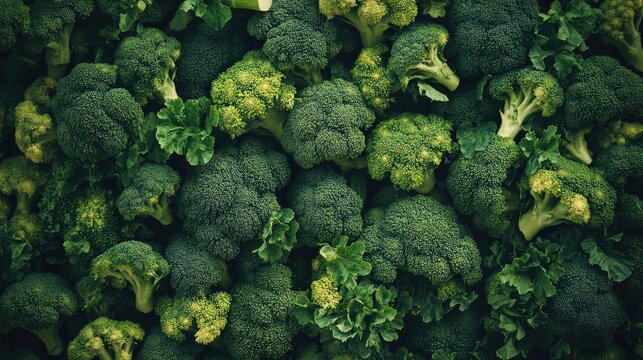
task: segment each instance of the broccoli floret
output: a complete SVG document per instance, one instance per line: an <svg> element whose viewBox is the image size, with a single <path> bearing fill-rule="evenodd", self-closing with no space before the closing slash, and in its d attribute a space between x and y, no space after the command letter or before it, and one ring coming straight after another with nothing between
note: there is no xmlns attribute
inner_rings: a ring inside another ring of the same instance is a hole
<svg viewBox="0 0 643 360"><path fill-rule="evenodd" d="M367 155L368 171L371 177L376 180L381 180L389 173L392 184L403 190L414 190L425 195L432 190L436 183L434 171L440 164L444 155L451 150L451 124L441 117L436 115L423 116L419 114L405 113L380 123L373 131L367 147Z"/></svg>
<svg viewBox="0 0 643 360"><path fill-rule="evenodd" d="M57 79L63 76L66 69L66 65L70 63L70 35L77 19L84 19L92 13L94 6L94 0L36 0L29 6L30 26L27 37L26 46L27 51L32 54L39 54L44 50L49 77Z"/></svg>
<svg viewBox="0 0 643 360"><path fill-rule="evenodd" d="M587 164L591 163L592 155L583 136L592 128L602 131L608 123L619 120L631 119L637 121L643 118L643 108L639 105L643 103L643 79L632 71L624 67L616 60L607 56L594 56L587 59L582 69L575 73L572 78L572 83L566 90L564 110L563 127L570 133L566 148L573 158Z"/></svg>
<svg viewBox="0 0 643 360"><path fill-rule="evenodd" d="M107 360L114 359L132 359L134 345L143 340L145 333L142 327L138 324L128 321L120 321L109 319L105 317L101 317L86 325L81 329L79 333L69 344L67 351L68 360L90 360L96 358Z"/></svg>
<svg viewBox="0 0 643 360"><path fill-rule="evenodd" d="M196 245L216 257L226 260L232 259L238 255L242 243L255 240L272 213L281 208L275 195L275 191L285 186L290 180L290 170L286 156L274 150L277 146L268 138L251 137L247 136L215 152L212 160L205 165L192 168L183 183L177 199L177 215L183 222L183 230L193 238Z"/></svg>
<svg viewBox="0 0 643 360"><path fill-rule="evenodd" d="M186 341L180 342L173 340L165 335L162 331L160 326L154 326L147 334L135 358L138 360L155 360L162 359L185 360L196 360L197 356L203 351L201 347L193 343Z"/></svg>
<svg viewBox="0 0 643 360"><path fill-rule="evenodd" d="M293 181L287 189L286 203L294 210L296 218L300 226L298 237L298 243L312 247L319 243L329 243L340 235L345 235L351 238L356 238L361 233L363 224L361 214L363 199L347 185L346 179L336 173L328 166L319 166L309 170L305 171Z"/></svg>
<svg viewBox="0 0 643 360"><path fill-rule="evenodd" d="M633 231L643 231L643 200L639 195L626 193L619 193L616 209L616 217L620 226L624 229L627 229Z"/></svg>
<svg viewBox="0 0 643 360"><path fill-rule="evenodd" d="M394 281L400 269L428 279L431 284L439 287L457 274L467 286L474 284L481 280L482 274L480 267L481 259L477 246L469 233L459 225L456 213L450 206L442 204L434 198L422 195L417 195L395 201L381 213L378 221L366 228L362 237L366 245L365 260L373 265L372 277L379 281L389 283Z"/></svg>
<svg viewBox="0 0 643 360"><path fill-rule="evenodd" d="M383 57L388 50L386 46L381 44L374 47L362 50L355 62L354 66L350 73L354 82L359 89L367 105L377 113L382 114L387 110L393 101L392 95L393 91L394 83L393 79L384 62Z"/></svg>
<svg viewBox="0 0 643 360"><path fill-rule="evenodd" d="M29 8L22 0L2 0L0 3L0 8L4 10L0 15L0 52L5 52L11 49L16 42L17 38L24 34L28 33L30 25Z"/></svg>
<svg viewBox="0 0 643 360"><path fill-rule="evenodd" d="M643 3L639 0L606 0L601 4L600 8L605 17L601 26L601 31L605 36L607 42L615 46L627 62L639 72L643 72L643 49L641 43L640 25L643 18Z"/></svg>
<svg viewBox="0 0 643 360"><path fill-rule="evenodd" d="M186 339L184 332L194 332L194 340L197 344L206 345L211 343L219 338L223 329L226 327L228 314L232 300L229 293L224 292L217 292L207 296L164 298L160 299L155 309L160 318L160 322L163 333L171 339L181 342Z"/></svg>
<svg viewBox="0 0 643 360"><path fill-rule="evenodd" d="M264 42L263 51L268 58L279 70L284 71L307 84L320 83L323 79L321 72L328 64L330 60L338 54L342 46L340 38L340 33L335 24L328 22L318 9L317 0L281 0L275 2L268 12L254 14L247 23L247 31L254 37Z"/></svg>
<svg viewBox="0 0 643 360"><path fill-rule="evenodd" d="M172 239L165 250L165 257L171 266L170 279L170 284L178 296L185 297L189 297L208 294L211 289L217 285L226 287L230 284L230 280L226 263L193 246L193 240L186 235L178 235Z"/></svg>
<svg viewBox="0 0 643 360"><path fill-rule="evenodd" d="M170 99L178 98L174 81L176 65L175 64L181 53L181 45L178 40L173 37L165 35L162 31L154 28L145 28L134 36L127 37L120 42L114 56L114 62L118 69L118 78L140 103L145 104L149 100L155 98L162 103Z"/></svg>
<svg viewBox="0 0 643 360"><path fill-rule="evenodd" d="M108 281L116 288L123 288L129 285L136 296L136 309L144 313L150 313L154 307L154 292L159 282L170 273L169 263L149 245L138 241L126 241L112 247L94 259L91 265L91 275L95 280Z"/></svg>
<svg viewBox="0 0 643 360"><path fill-rule="evenodd" d="M15 195L16 199L16 206L15 211L20 214L27 215L31 212L31 207L35 197L43 190L47 182L47 172L40 166L30 161L23 156L16 156L4 159L0 164L0 192L6 195Z"/></svg>
<svg viewBox="0 0 643 360"><path fill-rule="evenodd" d="M300 100L289 114L284 130L283 145L284 149L293 155L295 161L303 168L309 168L325 161L341 162L355 160L364 150L366 146L364 131L372 125L375 119L374 113L366 106L359 90L355 85L342 79L337 79L308 87L300 93Z"/></svg>
<svg viewBox="0 0 643 360"><path fill-rule="evenodd" d="M167 225L171 224L173 220L173 214L170 205L170 201L179 188L180 178L178 173L170 167L166 165L148 163L142 165L133 177L132 182L129 186L125 188L118 198L116 204L120 212L124 219L130 221L137 217L143 217L148 216L152 217L162 224Z"/></svg>
<svg viewBox="0 0 643 360"><path fill-rule="evenodd" d="M401 28L409 25L414 22L418 12L418 8L415 0L361 0L357 1L331 0L319 0L319 11L330 20L335 17L339 17L355 28L359 32L364 48L369 48L381 43L385 33L389 28L394 27Z"/></svg>
<svg viewBox="0 0 643 360"><path fill-rule="evenodd" d="M82 63L76 66L69 75L59 80L54 105L54 115L56 120L60 146L66 155L76 160L91 162L95 162L115 156L122 151L138 137L143 120L143 113L140 105L134 99L128 91L122 88L116 88L117 71L115 65Z"/></svg>
<svg viewBox="0 0 643 360"><path fill-rule="evenodd" d="M605 179L613 186L617 189L622 190L626 187L628 180L633 180L637 178L643 177L643 146L631 144L633 145L615 145L601 152L594 163L594 167L599 170Z"/></svg>
<svg viewBox="0 0 643 360"><path fill-rule="evenodd" d="M276 264L262 267L249 274L239 282L232 292L232 303L230 309L227 327L222 340L233 359L242 360L280 359L292 349L291 342L293 338L299 331L299 326L294 316L296 292L292 291L292 274L289 268L280 264Z"/></svg>
<svg viewBox="0 0 643 360"><path fill-rule="evenodd" d="M528 190L531 195L532 203L529 209L519 217L519 228L527 240L531 240L543 229L554 226L566 221L585 226L591 229L599 229L609 226L614 218L616 198L615 190L596 172L585 165L572 160L560 159L556 164L549 164L544 168L539 170L528 179Z"/></svg>
<svg viewBox="0 0 643 360"><path fill-rule="evenodd" d="M461 86L453 93L449 97L449 102L439 102L434 105L435 113L442 116L453 125L454 130L457 130L461 125L466 124L478 125L491 121L496 121L498 113L498 109L502 106L488 94L487 87L481 92L479 88L482 85L474 84L477 86Z"/></svg>
<svg viewBox="0 0 643 360"><path fill-rule="evenodd" d="M21 279L24 275L32 270L32 266L37 265L38 256L42 254L47 248L49 239L42 222L37 214L24 214L17 211L8 221L0 218L0 237L2 240L0 243L0 269L2 272L2 278L10 282Z"/></svg>
<svg viewBox="0 0 643 360"><path fill-rule="evenodd" d="M597 131L590 134L591 140L590 142L597 148L603 150L608 148L613 145L624 145L638 140L643 134L643 123L637 122L628 122L620 120L616 120L608 123L601 131Z"/></svg>
<svg viewBox="0 0 643 360"><path fill-rule="evenodd" d="M487 149L478 152L470 159L461 156L451 165L447 178L447 189L453 200L454 207L463 215L472 219L475 227L493 238L500 238L512 227L511 214L519 209L518 192L510 187L511 173L521 166L522 162L521 150L510 138L494 137Z"/></svg>
<svg viewBox="0 0 643 360"><path fill-rule="evenodd" d="M564 91L554 76L544 71L536 70L532 68L524 68L519 70L515 70L492 78L489 85L490 95L497 100L504 101L504 108L500 111L501 123L497 135L514 139L521 131L524 123L530 116L538 114L544 117L551 117L564 102Z"/></svg>
<svg viewBox="0 0 643 360"><path fill-rule="evenodd" d="M537 0L489 0L482 2L478 0L452 0L447 8L446 23L451 39L445 50L447 58L453 63L455 70L462 78L467 79L489 74L493 75L502 73L525 66L528 61L528 54L534 38L534 30L539 20L539 8Z"/></svg>
<svg viewBox="0 0 643 360"><path fill-rule="evenodd" d="M97 281L90 276L84 276L75 284L75 289L80 301L80 308L91 316L96 317L105 316L109 316L113 310L122 300L122 296L114 289L103 282Z"/></svg>
<svg viewBox="0 0 643 360"><path fill-rule="evenodd" d="M286 111L292 110L295 104L296 91L294 87L284 83L285 76L280 72L257 50L246 54L243 59L221 74L213 81L211 93L214 105L218 107L220 116L219 127L233 138L237 137L248 131L258 127L268 130L277 140L281 140L283 136L283 124L286 117Z"/></svg>
<svg viewBox="0 0 643 360"><path fill-rule="evenodd" d="M48 355L59 355L65 350L59 332L59 328L62 322L76 313L78 306L76 296L67 281L58 275L50 273L33 273L26 276L21 280L8 286L0 297L0 317L11 327L22 327L37 336L46 346Z"/></svg>

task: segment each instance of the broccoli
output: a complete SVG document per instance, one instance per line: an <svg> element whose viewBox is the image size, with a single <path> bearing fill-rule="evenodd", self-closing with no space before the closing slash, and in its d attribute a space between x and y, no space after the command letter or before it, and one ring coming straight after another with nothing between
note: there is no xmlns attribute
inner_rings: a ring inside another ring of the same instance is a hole
<svg viewBox="0 0 643 360"><path fill-rule="evenodd" d="M65 350L59 332L59 328L62 322L76 313L78 306L76 296L66 280L58 275L50 273L32 273L20 280L7 286L0 298L0 317L11 327L22 327L37 336L46 346L48 355L59 355Z"/></svg>
<svg viewBox="0 0 643 360"><path fill-rule="evenodd" d="M223 343L233 358L239 360L280 359L292 349L291 342L293 338L299 331L299 326L294 316L296 292L292 291L292 274L289 268L279 263L262 267L247 275L236 286L232 292L232 302L230 309L227 328L223 335Z"/></svg>
<svg viewBox="0 0 643 360"><path fill-rule="evenodd" d="M130 221L139 216L151 216L163 225L169 225L173 220L172 210L170 206L170 201L177 191L179 187L180 178L178 173L170 167L166 165L148 163L142 165L134 175L131 184L125 188L118 198L116 204L120 212L124 219Z"/></svg>
<svg viewBox="0 0 643 360"><path fill-rule="evenodd" d="M105 317L101 317L84 326L76 337L69 344L67 351L68 360L90 360L98 357L103 360L132 359L134 345L143 340L145 333L142 327L138 324L128 321L121 321L113 320Z"/></svg>
<svg viewBox="0 0 643 360"><path fill-rule="evenodd" d="M361 0L357 1L327 0L319 0L319 11L330 20L335 17L339 17L357 30L360 35L363 47L368 48L373 47L381 43L385 33L389 28L393 27L402 28L409 25L414 22L418 12L418 8L415 0Z"/></svg>
<svg viewBox="0 0 643 360"><path fill-rule="evenodd" d="M0 16L0 52L6 52L12 48L20 36L28 33L30 25L29 8L22 0L0 0L0 6L3 10Z"/></svg>
<svg viewBox="0 0 643 360"><path fill-rule="evenodd" d="M458 274L467 286L481 281L482 273L480 268L481 258L475 242L467 231L459 225L456 213L452 208L431 197L423 195L418 195L396 200L378 215L378 219L364 230L362 238L366 245L365 260L373 265L372 277L376 280L387 283L393 283L400 269L425 278L434 286L439 287Z"/></svg>
<svg viewBox="0 0 643 360"><path fill-rule="evenodd" d="M592 128L601 130L609 123L619 120L631 119L637 121L643 117L643 108L639 105L643 103L643 79L632 71L620 65L618 61L607 56L594 56L587 59L582 69L573 75L571 84L566 91L564 110L563 126L569 133L566 148L573 158L587 164L591 163L592 155L583 136Z"/></svg>
<svg viewBox="0 0 643 360"><path fill-rule="evenodd" d="M281 208L275 195L276 190L284 187L290 180L290 170L286 156L274 150L278 146L269 139L245 136L233 144L224 147L215 153L212 160L205 165L191 169L181 187L177 200L177 215L183 222L183 230L194 239L194 244L216 257L226 260L232 259L238 255L241 243L255 240L272 213Z"/></svg>
<svg viewBox="0 0 643 360"><path fill-rule="evenodd" d="M149 245L138 241L126 241L113 246L92 260L91 269L91 274L94 279L109 283L116 288L123 288L129 285L136 296L136 309L144 313L150 313L154 308L154 292L159 282L170 273L169 263Z"/></svg>
<svg viewBox="0 0 643 360"><path fill-rule="evenodd" d="M0 192L6 195L15 195L16 199L16 213L27 215L31 213L31 209L34 199L44 188L47 182L47 172L40 166L31 162L23 156L16 156L4 159L0 163Z"/></svg>
<svg viewBox="0 0 643 360"><path fill-rule="evenodd" d="M154 326L147 334L135 358L138 360L156 360L161 359L184 360L196 360L197 356L203 351L200 346L186 341L180 342L171 339L163 333L160 326Z"/></svg>
<svg viewBox="0 0 643 360"><path fill-rule="evenodd" d="M543 229L557 225L565 221L585 226L591 229L599 229L609 226L614 218L616 198L615 190L595 171L583 164L563 158L554 164L549 164L528 178L527 189L531 195L532 203L527 211L521 214L518 223L521 232L527 240L531 240Z"/></svg>
<svg viewBox="0 0 643 360"><path fill-rule="evenodd" d="M3 279L11 282L20 279L34 267L38 266L39 257L44 251L48 250L49 243L49 239L48 235L45 231L45 227L37 214L24 214L17 211L8 221L0 219L0 237L2 240L0 243L0 267Z"/></svg>
<svg viewBox="0 0 643 360"><path fill-rule="evenodd" d="M78 65L65 77L58 81L56 96L54 100L54 117L57 122L58 139L62 150L68 156L76 160L88 162L95 162L113 157L122 151L138 137L143 120L143 113L141 107L134 99L128 91L122 88L116 88L117 70L114 65L82 63Z"/></svg>
<svg viewBox="0 0 643 360"><path fill-rule="evenodd" d="M31 54L39 54L44 50L48 73L49 77L57 79L65 75L66 67L70 62L70 35L77 19L84 19L92 13L94 6L94 0L36 0L29 7L30 25L26 42L26 51Z"/></svg>
<svg viewBox="0 0 643 360"><path fill-rule="evenodd" d="M116 290L99 281L94 280L91 276L84 276L75 284L75 289L80 301L80 308L91 316L94 317L109 316L121 301L122 297Z"/></svg>
<svg viewBox="0 0 643 360"><path fill-rule="evenodd" d="M118 40L121 33L127 32L134 28L136 23L141 17L151 6L154 2L154 0L120 0L116 1L110 0L95 0L100 11L112 18L113 25L109 25L101 30L101 35L105 37L108 40Z"/></svg>
<svg viewBox="0 0 643 360"><path fill-rule="evenodd" d="M618 199L616 207L616 215L619 224L623 229L627 229L633 231L643 231L643 199L638 195L626 193L620 193Z"/></svg>
<svg viewBox="0 0 643 360"><path fill-rule="evenodd" d="M165 257L171 266L170 279L170 284L178 296L185 297L192 297L198 295L207 295L213 287L220 285L223 287L228 287L231 281L228 274L228 269L226 263L213 257L209 254L193 246L191 241L194 241L184 234L174 237L165 249Z"/></svg>
<svg viewBox="0 0 643 360"><path fill-rule="evenodd" d="M618 250L625 254L627 259L633 264L632 269L632 274L622 283L623 293L628 302L635 305L643 303L643 238L640 231L639 233L624 234L618 245Z"/></svg>
<svg viewBox="0 0 643 360"><path fill-rule="evenodd" d="M300 94L300 100L289 114L284 128L283 147L287 152L292 154L296 163L306 169L326 161L334 161L340 163L355 161L364 150L366 146L364 131L372 125L375 119L374 113L366 106L359 90L355 85L342 79L336 79L311 86L303 90Z"/></svg>
<svg viewBox="0 0 643 360"><path fill-rule="evenodd" d="M371 48L362 49L350 73L354 82L359 89L367 105L380 116L387 110L393 101L392 95L394 84L393 78L385 64L383 58L388 49L385 45L380 44Z"/></svg>
<svg viewBox="0 0 643 360"><path fill-rule="evenodd" d="M511 214L519 209L518 192L511 187L512 173L522 166L523 160L521 150L513 140L495 136L485 150L478 152L470 159L461 156L451 164L446 182L447 189L453 200L454 207L463 215L472 219L475 227L489 236L495 238L501 238L512 227Z"/></svg>
<svg viewBox="0 0 643 360"><path fill-rule="evenodd" d="M247 23L247 30L250 35L264 42L262 50L267 57L279 70L283 71L308 85L319 83L324 79L320 71L328 65L330 60L338 54L342 47L339 30L333 23L327 22L325 18L318 10L317 0L280 0L275 2L268 12L254 14Z"/></svg>
<svg viewBox="0 0 643 360"><path fill-rule="evenodd" d="M504 101L504 108L500 111L501 123L497 135L514 139L520 132L526 120L534 114L538 114L544 117L551 117L564 102L564 91L554 76L546 72L530 68L524 68L506 73L492 78L489 85L490 95L497 100Z"/></svg>
<svg viewBox="0 0 643 360"><path fill-rule="evenodd" d="M25 91L25 100L17 105L14 112L15 132L15 140L16 144L22 153L31 161L37 163L51 163L55 157L57 149L57 141L58 137L50 110L51 103L56 84L55 80L48 77L38 79Z"/></svg>
<svg viewBox="0 0 643 360"><path fill-rule="evenodd" d="M443 117L453 125L455 131L465 124L480 125L497 119L498 110L502 105L490 96L487 88L485 79L483 84L461 86L449 96L449 101L436 103L434 109L434 113ZM485 87L481 92L480 88L481 86Z"/></svg>
<svg viewBox="0 0 643 360"><path fill-rule="evenodd" d="M114 63L117 67L119 80L132 94L139 103L146 104L148 100L155 98L163 103L168 100L178 98L174 81L176 65L175 64L181 53L181 45L177 39L166 35L160 30L153 28L145 28L133 36L126 37L119 43L114 56Z"/></svg>
<svg viewBox="0 0 643 360"><path fill-rule="evenodd" d="M503 73L523 67L527 64L529 51L533 42L535 28L539 20L539 8L537 0L489 0L482 2L478 0L452 0L447 9L446 26L452 38L445 50L446 55L452 62L456 71L462 78L467 79L489 74L493 75Z"/></svg>
<svg viewBox="0 0 643 360"><path fill-rule="evenodd" d="M605 36L607 42L615 46L626 61L639 72L643 72L643 49L641 43L640 25L643 18L643 3L639 0L606 0L601 4L600 8L605 17L601 26L601 31Z"/></svg>
<svg viewBox="0 0 643 360"><path fill-rule="evenodd" d="M347 185L346 179L336 173L328 166L319 166L309 170L305 171L292 181L286 192L286 202L294 211L300 226L298 237L299 243L313 248L319 243L329 243L340 235L345 235L351 238L356 238L361 233L363 225L361 214L363 199Z"/></svg>
<svg viewBox="0 0 643 360"><path fill-rule="evenodd" d="M234 138L239 136L246 132L258 127L268 130L277 140L281 140L283 136L283 124L286 117L286 111L292 110L295 104L296 91L294 87L284 83L285 76L280 72L258 51L253 51L246 54L243 59L221 74L213 81L211 94L214 104L219 110L219 128Z"/></svg>
<svg viewBox="0 0 643 360"><path fill-rule="evenodd" d="M373 131L367 146L367 155L368 171L371 177L376 180L381 180L390 172L391 183L403 190L414 190L425 195L432 190L436 183L434 171L440 164L445 153L451 152L451 124L441 117L436 115L425 115L405 113L379 123Z"/></svg>
<svg viewBox="0 0 643 360"><path fill-rule="evenodd" d="M194 340L197 344L206 345L211 343L219 338L223 329L226 327L228 314L232 300L229 293L223 292L217 292L207 296L164 298L160 299L155 309L160 318L160 322L163 333L171 339L181 342L186 338L184 332L194 332Z"/></svg>
<svg viewBox="0 0 643 360"><path fill-rule="evenodd" d="M169 28L174 31L183 31L187 26L196 17L200 18L215 30L220 30L232 17L232 9L241 9L257 11L267 11L271 8L273 0L217 0L213 2L206 2L202 0L197 1L191 0L184 0L178 7L174 16L169 23Z"/></svg>
<svg viewBox="0 0 643 360"><path fill-rule="evenodd" d="M643 134L643 123L637 122L628 122L620 120L612 121L606 124L606 126L599 131L591 133L590 135L593 145L600 150L606 149L613 145L624 145L638 140Z"/></svg>

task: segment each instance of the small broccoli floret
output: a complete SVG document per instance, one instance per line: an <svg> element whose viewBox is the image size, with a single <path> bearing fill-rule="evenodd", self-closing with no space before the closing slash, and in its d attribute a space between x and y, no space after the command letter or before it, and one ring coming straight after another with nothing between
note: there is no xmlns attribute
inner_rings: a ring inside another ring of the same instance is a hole
<svg viewBox="0 0 643 360"><path fill-rule="evenodd" d="M128 91L122 88L116 88L117 71L115 65L83 63L76 66L69 75L59 80L54 106L54 115L58 125L57 129L61 148L66 155L77 160L89 162L95 162L115 156L138 138L143 119L143 113L140 105L134 99Z"/></svg>
<svg viewBox="0 0 643 360"><path fill-rule="evenodd" d="M520 132L525 121L534 114L539 114L544 117L551 117L563 103L564 97L563 89L555 78L550 73L529 68L517 70L492 78L489 85L489 90L492 97L498 100L504 101L504 108L500 111L501 117L501 123L497 135L514 139Z"/></svg>
<svg viewBox="0 0 643 360"><path fill-rule="evenodd" d="M603 150L608 148L613 145L624 145L632 142L643 136L643 123L635 122L628 122L620 120L616 120L608 123L605 128L601 128L601 130L593 132L591 135L594 144L598 149Z"/></svg>
<svg viewBox="0 0 643 360"><path fill-rule="evenodd" d="M109 319L105 317L101 317L85 325L80 331L77 337L70 342L67 350L68 360L90 360L98 357L103 360L132 359L134 345L143 340L145 333L142 327L138 324L128 321L120 321Z"/></svg>
<svg viewBox="0 0 643 360"><path fill-rule="evenodd" d="M414 22L418 12L418 8L415 0L361 0L357 1L333 0L319 0L319 11L330 20L335 17L339 17L355 28L359 32L364 48L369 48L381 43L385 33L389 28L394 27L401 28L409 25Z"/></svg>
<svg viewBox="0 0 643 360"><path fill-rule="evenodd" d="M388 50L386 46L381 44L374 47L362 50L356 61L351 73L352 78L362 94L367 105L377 113L382 114L387 110L393 101L392 95L393 91L394 83L393 79L384 62L383 57Z"/></svg>
<svg viewBox="0 0 643 360"><path fill-rule="evenodd" d="M381 180L390 172L391 183L403 190L414 190L425 195L432 190L436 182L434 171L440 164L445 153L451 152L451 124L439 116L406 113L380 123L373 131L367 147L368 172L373 179Z"/></svg>
<svg viewBox="0 0 643 360"><path fill-rule="evenodd" d="M303 168L309 168L325 161L333 161L338 162L355 160L364 151L366 144L364 130L370 127L375 119L374 113L366 106L359 90L355 85L342 79L337 79L308 87L300 93L301 100L289 114L284 130L283 145L284 149L293 155L295 161Z"/></svg>
<svg viewBox="0 0 643 360"><path fill-rule="evenodd" d="M136 296L136 309L144 313L150 313L154 308L154 291L160 281L170 273L169 263L149 245L138 241L126 241L112 247L94 259L91 266L91 275L96 280L107 281L117 288L123 288L129 285Z"/></svg>
<svg viewBox="0 0 643 360"><path fill-rule="evenodd" d="M603 176L611 185L620 190L624 189L628 181L643 177L643 145L615 145L601 152L593 166L600 171Z"/></svg>
<svg viewBox="0 0 643 360"><path fill-rule="evenodd" d="M206 345L211 343L219 338L223 329L226 327L228 313L232 299L228 293L224 292L218 292L207 296L166 298L161 298L156 306L155 311L160 317L160 322L163 333L175 341L182 341L186 338L184 332L194 332L194 340L197 344Z"/></svg>
<svg viewBox="0 0 643 360"><path fill-rule="evenodd" d="M21 280L8 286L0 297L0 317L11 327L21 327L33 333L45 344L49 355L59 355L65 350L59 332L59 328L62 322L76 313L78 306L76 296L65 279L57 275L49 273L33 273L26 276Z"/></svg>
<svg viewBox="0 0 643 360"><path fill-rule="evenodd" d="M193 343L185 341L184 342L180 342L173 340L165 335L162 331L160 326L155 326L147 333L145 338L141 345L140 349L137 353L136 360L155 360L162 359L185 360L196 360L202 351L201 347Z"/></svg>
<svg viewBox="0 0 643 360"><path fill-rule="evenodd" d="M431 284L439 287L457 274L467 286L474 284L481 280L482 274L480 267L481 257L474 241L466 230L460 227L455 211L449 206L441 203L432 197L418 195L411 197L403 198L394 202L382 212L378 220L366 228L362 236L366 246L365 260L373 265L373 279L388 283L394 281L399 270L407 271L415 275L427 278Z"/></svg>
<svg viewBox="0 0 643 360"><path fill-rule="evenodd" d="M174 80L176 66L175 64L181 53L181 45L175 38L166 35L160 30L153 28L145 28L134 36L127 37L120 42L114 56L114 62L118 69L118 78L140 103L145 104L149 100L155 98L162 103L170 99L178 98Z"/></svg>
<svg viewBox="0 0 643 360"><path fill-rule="evenodd" d="M35 196L43 190L47 182L47 172L41 167L31 162L26 158L22 156L7 158L0 162L0 192L6 195L15 195L16 199L16 212L27 216L31 211L31 207Z"/></svg>
<svg viewBox="0 0 643 360"><path fill-rule="evenodd" d="M641 43L640 27L643 16L643 3L639 0L606 0L601 4L600 8L605 17L601 26L601 31L605 36L607 42L615 46L627 62L639 72L643 72L643 49Z"/></svg>
<svg viewBox="0 0 643 360"><path fill-rule="evenodd" d="M76 20L88 17L94 9L94 1L90 0L36 0L29 6L30 25L26 43L26 50L32 54L40 54L44 49L48 72L48 76L55 79L61 78L65 74L66 65L70 63L70 36Z"/></svg>
<svg viewBox="0 0 643 360"><path fill-rule="evenodd" d="M109 316L115 306L121 301L122 297L116 290L108 286L104 282L96 281L90 276L85 276L76 283L75 288L80 300L80 308L91 315L96 317L105 316Z"/></svg>
<svg viewBox="0 0 643 360"><path fill-rule="evenodd" d="M170 206L170 201L177 191L179 187L180 178L177 172L167 165L151 164L143 164L135 174L130 185L124 189L118 198L116 203L121 214L126 220L130 221L139 216L148 216L152 217L164 225L169 225L173 220L172 210Z"/></svg>
<svg viewBox="0 0 643 360"><path fill-rule="evenodd" d="M345 235L351 238L355 238L361 233L363 224L361 214L363 199L347 185L346 179L336 173L329 166L319 166L309 170L305 171L291 183L287 190L287 204L294 210L296 218L300 225L298 236L299 243L304 245L313 247L319 243L329 243L340 235Z"/></svg>
<svg viewBox="0 0 643 360"><path fill-rule="evenodd" d="M396 74L404 88L408 87L410 82L416 80L420 84L431 82L436 82L453 92L459 85L460 80L446 62L443 51L449 39L449 34L443 26L430 23L416 23L402 31L395 41L392 47L388 67L390 71Z"/></svg>
<svg viewBox="0 0 643 360"><path fill-rule="evenodd" d="M4 52L10 50L14 45L18 37L29 32L30 23L29 12L30 10L24 2L20 0L0 0L0 6L3 10L0 16L0 52Z"/></svg>
<svg viewBox="0 0 643 360"><path fill-rule="evenodd" d="M221 74L212 84L211 96L214 104L218 107L220 118L219 127L233 138L237 137L248 131L258 127L268 130L277 140L281 140L283 136L283 125L286 115L286 111L292 110L295 104L296 91L294 87L284 83L285 76L280 72L257 50L246 54L243 59Z"/></svg>
<svg viewBox="0 0 643 360"><path fill-rule="evenodd" d="M597 173L585 165L571 160L561 159L555 164L551 164L545 169L540 169L533 175L529 177L528 189L533 200L531 208L520 216L519 223L519 228L527 240L531 240L543 229L560 224L565 221L581 225L585 225L591 229L596 229L608 226L613 222L616 197L615 190Z"/></svg>

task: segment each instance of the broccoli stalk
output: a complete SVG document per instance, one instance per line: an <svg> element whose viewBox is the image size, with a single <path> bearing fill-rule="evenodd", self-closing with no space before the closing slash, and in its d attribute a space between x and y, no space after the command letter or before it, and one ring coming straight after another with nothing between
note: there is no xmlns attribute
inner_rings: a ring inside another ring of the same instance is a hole
<svg viewBox="0 0 643 360"><path fill-rule="evenodd" d="M47 354L54 355L60 354L64 351L65 347L62 341L58 327L50 327L36 330L32 329L26 329L35 335L44 343L46 348Z"/></svg>
<svg viewBox="0 0 643 360"><path fill-rule="evenodd" d="M627 62L640 72L643 72L643 48L641 44L641 36L639 31L643 16L643 5L640 1L622 0L606 0L600 7L606 18L602 26L602 31L606 36L607 42L615 46Z"/></svg>
<svg viewBox="0 0 643 360"><path fill-rule="evenodd" d="M267 11L271 8L273 0L222 0L222 3L232 8L237 9L243 9L257 11Z"/></svg>
<svg viewBox="0 0 643 360"><path fill-rule="evenodd" d="M379 22L373 25L364 24L360 18L357 12L353 11L342 16L342 19L359 31L360 38L364 48L369 48L381 43L385 32L392 27L388 22Z"/></svg>
<svg viewBox="0 0 643 360"><path fill-rule="evenodd" d="M583 129L567 135L567 140L564 145L565 149L568 151L571 158L580 162L586 165L590 165L593 161L592 157L592 153L589 149L585 136L590 133L591 129Z"/></svg>
<svg viewBox="0 0 643 360"><path fill-rule="evenodd" d="M441 56L443 44L435 43L431 43L426 46L426 58L421 62L408 68L407 73L406 80L409 81L413 79L424 79L431 78L451 91L454 91L459 85L460 79L442 58Z"/></svg>
<svg viewBox="0 0 643 360"><path fill-rule="evenodd" d="M70 62L70 57L71 53L70 48L70 38L74 23L64 25L58 39L47 44L45 50L45 59L48 72L48 76L54 79L57 79L65 75L67 66Z"/></svg>

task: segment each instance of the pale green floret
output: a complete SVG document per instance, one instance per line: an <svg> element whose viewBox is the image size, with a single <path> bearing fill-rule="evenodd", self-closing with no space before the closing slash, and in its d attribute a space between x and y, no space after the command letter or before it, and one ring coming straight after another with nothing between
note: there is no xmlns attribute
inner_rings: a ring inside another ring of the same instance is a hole
<svg viewBox="0 0 643 360"><path fill-rule="evenodd" d="M323 309L333 309L337 307L342 299L342 297L337 286L333 282L330 275L326 274L311 283L311 300Z"/></svg>
<svg viewBox="0 0 643 360"><path fill-rule="evenodd" d="M389 49L385 46L380 44L374 47L365 49L360 53L351 72L351 76L358 87L367 105L377 113L382 114L387 110L393 101L392 97L394 82L392 77L385 65L382 57Z"/></svg>
<svg viewBox="0 0 643 360"><path fill-rule="evenodd" d="M40 166L33 163L23 156L17 156L4 159L0 164L0 192L6 195L15 195L16 199L16 211L25 215L29 214L34 197L38 193L43 189L47 181L47 173Z"/></svg>
<svg viewBox="0 0 643 360"><path fill-rule="evenodd" d="M80 332L77 337L70 342L67 350L68 360L91 360L97 358L101 360L131 360L133 356L133 349L135 344L143 340L145 333L142 327L138 324L128 321L120 321L114 320L104 317L100 317L85 326Z"/></svg>

